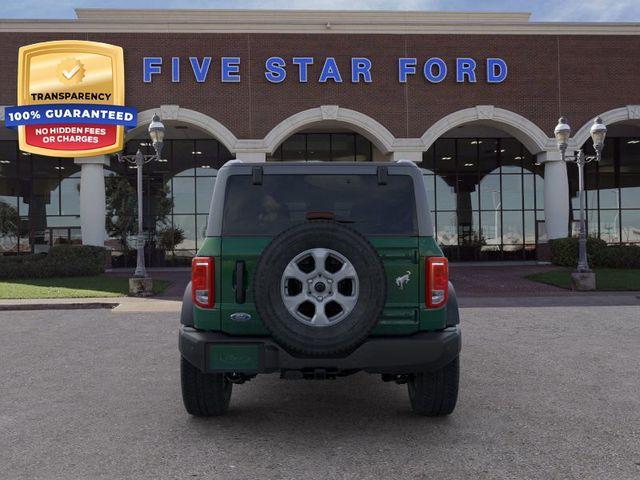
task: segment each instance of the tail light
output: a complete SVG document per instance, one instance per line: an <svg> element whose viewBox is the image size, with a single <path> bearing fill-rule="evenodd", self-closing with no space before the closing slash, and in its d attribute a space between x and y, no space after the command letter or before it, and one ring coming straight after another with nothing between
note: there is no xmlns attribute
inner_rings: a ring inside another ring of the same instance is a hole
<svg viewBox="0 0 640 480"><path fill-rule="evenodd" d="M192 261L192 271L191 275L192 289L192 299L195 305L205 308L212 308L215 303L215 295L214 257L195 257Z"/></svg>
<svg viewBox="0 0 640 480"><path fill-rule="evenodd" d="M447 302L448 294L448 262L446 258L442 257L430 257L426 259L425 269L426 273L426 280L425 303L428 308L437 308L442 306Z"/></svg>

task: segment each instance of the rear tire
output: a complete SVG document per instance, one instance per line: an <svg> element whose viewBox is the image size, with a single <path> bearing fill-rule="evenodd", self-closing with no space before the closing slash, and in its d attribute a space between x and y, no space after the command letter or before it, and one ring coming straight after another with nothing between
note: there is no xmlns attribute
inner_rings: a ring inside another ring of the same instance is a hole
<svg viewBox="0 0 640 480"><path fill-rule="evenodd" d="M411 374L408 381L408 391L411 404L413 411L417 414L431 417L449 415L454 411L457 402L459 383L459 356L449 364L436 371Z"/></svg>
<svg viewBox="0 0 640 480"><path fill-rule="evenodd" d="M207 417L223 415L227 411L230 401L232 390L232 383L227 380L225 375L218 373L214 374L202 372L191 364L185 358L181 357L181 383L183 402L186 410L189 414L200 417Z"/></svg>

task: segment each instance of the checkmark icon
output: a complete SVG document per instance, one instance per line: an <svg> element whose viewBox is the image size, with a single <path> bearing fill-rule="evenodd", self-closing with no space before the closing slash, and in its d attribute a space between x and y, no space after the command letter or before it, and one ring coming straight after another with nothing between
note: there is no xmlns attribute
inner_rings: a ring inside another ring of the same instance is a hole
<svg viewBox="0 0 640 480"><path fill-rule="evenodd" d="M65 70L62 70L62 74L66 77L65 78L69 80L70 79L79 71L80 67L80 65L76 65L74 68L69 71Z"/></svg>

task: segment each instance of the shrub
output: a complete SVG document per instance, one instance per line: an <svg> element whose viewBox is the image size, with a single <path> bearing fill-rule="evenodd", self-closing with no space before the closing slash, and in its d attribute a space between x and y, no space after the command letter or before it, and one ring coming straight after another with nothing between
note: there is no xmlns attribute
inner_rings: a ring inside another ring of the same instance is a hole
<svg viewBox="0 0 640 480"><path fill-rule="evenodd" d="M640 268L640 246L634 245L611 245L598 252L594 256L594 266L614 268Z"/></svg>
<svg viewBox="0 0 640 480"><path fill-rule="evenodd" d="M185 239L184 230L178 227L168 227L158 232L158 239L157 243L159 248L167 252L173 251L176 246L182 243Z"/></svg>
<svg viewBox="0 0 640 480"><path fill-rule="evenodd" d="M94 246L58 245L51 248L48 254L44 253L9 257L0 257L0 278L35 278L81 276L90 276L100 274L104 272L106 249Z"/></svg>
<svg viewBox="0 0 640 480"><path fill-rule="evenodd" d="M625 268L640 268L640 246L630 245L607 245L605 241L594 237L588 237L587 242L587 255L590 267ZM575 267L578 261L578 238L566 238L551 241L551 261L555 264L562 266Z"/></svg>

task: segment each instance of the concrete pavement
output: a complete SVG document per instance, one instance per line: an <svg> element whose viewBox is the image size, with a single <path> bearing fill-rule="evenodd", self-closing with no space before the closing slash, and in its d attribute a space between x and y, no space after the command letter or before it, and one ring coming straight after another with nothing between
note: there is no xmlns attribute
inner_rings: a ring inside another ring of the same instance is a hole
<svg viewBox="0 0 640 480"><path fill-rule="evenodd" d="M111 310L0 313L0 479L163 479L167 478L276 479L449 479L474 478L563 479L576 478L637 479L640 475L640 318L638 306L610 307L464 308L461 392L458 408L450 418L424 419L411 414L405 387L381 382L378 377L361 374L333 381L285 381L267 375L235 388L228 417L205 420L190 418L183 410L179 393L176 313L127 313Z"/></svg>

